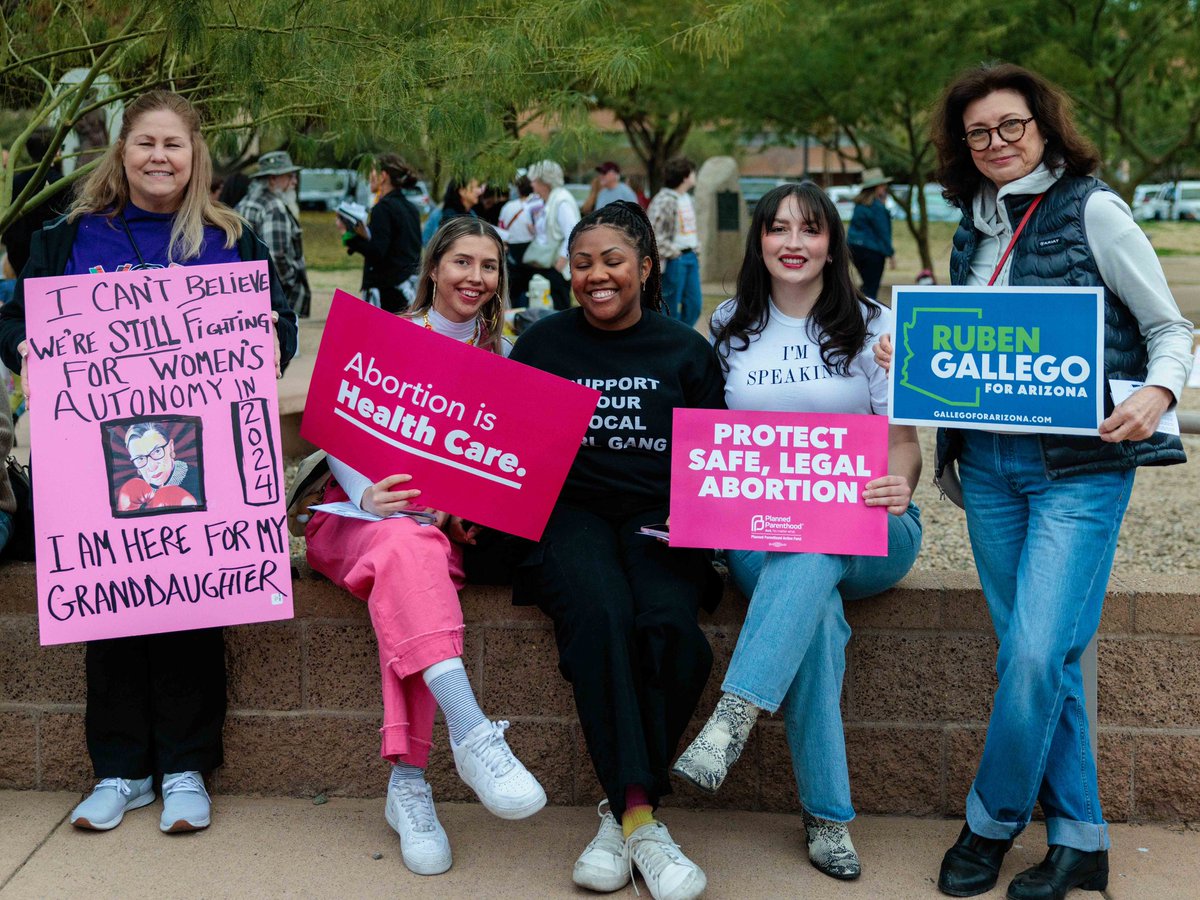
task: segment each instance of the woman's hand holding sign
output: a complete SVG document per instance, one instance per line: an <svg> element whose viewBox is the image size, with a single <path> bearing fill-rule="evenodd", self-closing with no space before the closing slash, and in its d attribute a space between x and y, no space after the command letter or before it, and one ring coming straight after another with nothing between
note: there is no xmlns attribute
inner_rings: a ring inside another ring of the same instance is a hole
<svg viewBox="0 0 1200 900"><path fill-rule="evenodd" d="M873 348L873 352L876 363L883 371L890 372L890 366L894 350L891 335L889 334L883 334Z"/></svg>
<svg viewBox="0 0 1200 900"><path fill-rule="evenodd" d="M279 313L275 311L271 311L271 330L273 338L274 350L274 358L275 374L277 379L282 378L281 357L281 349L279 335L275 325L279 319Z"/></svg>
<svg viewBox="0 0 1200 900"><path fill-rule="evenodd" d="M21 357L20 375L22 390L25 400L27 410L29 408L30 396L28 366L28 340L22 340L18 345L17 349Z"/></svg>
<svg viewBox="0 0 1200 900"><path fill-rule="evenodd" d="M1112 414L1100 423L1099 430L1101 439L1107 442L1148 439L1157 429L1159 421L1175 399L1170 390L1159 386L1146 385L1136 391L1115 407Z"/></svg>
<svg viewBox="0 0 1200 900"><path fill-rule="evenodd" d="M898 516L903 514L907 510L912 494L912 489L907 479L900 475L887 475L867 482L863 494L867 506L885 506L890 514Z"/></svg>
<svg viewBox="0 0 1200 900"><path fill-rule="evenodd" d="M371 485L363 493L360 504L365 511L384 518L396 513L407 511L411 501L421 494L420 489L409 489L393 490L394 486L410 482L413 476L406 474L396 474L387 477Z"/></svg>

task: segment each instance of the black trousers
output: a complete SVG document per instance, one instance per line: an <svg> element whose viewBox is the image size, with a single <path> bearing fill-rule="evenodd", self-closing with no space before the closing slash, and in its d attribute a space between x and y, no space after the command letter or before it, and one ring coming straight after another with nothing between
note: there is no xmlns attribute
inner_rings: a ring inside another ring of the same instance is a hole
<svg viewBox="0 0 1200 900"><path fill-rule="evenodd" d="M862 291L868 298L877 299L880 284L882 279L886 258L882 253L860 245L849 245L852 260L863 280Z"/></svg>
<svg viewBox="0 0 1200 900"><path fill-rule="evenodd" d="M552 304L555 310L564 310L571 307L571 288L570 283L562 273L552 267L551 269L543 271L550 283Z"/></svg>
<svg viewBox="0 0 1200 900"><path fill-rule="evenodd" d="M120 777L129 779L185 771L211 771L223 763L222 731L226 709L226 674L223 629L213 628L88 642L86 651L87 701L85 728L88 748L97 779Z"/></svg>
<svg viewBox="0 0 1200 900"><path fill-rule="evenodd" d="M529 306L529 299L526 295L529 281L534 271L522 262L524 254L529 245L529 242L515 244L509 244L507 256L509 283L509 304L511 308L521 308Z"/></svg>
<svg viewBox="0 0 1200 900"><path fill-rule="evenodd" d="M538 548L517 572L518 601L524 588L554 622L561 672L572 685L577 711L595 771L618 820L625 807L625 788L631 784L644 786L653 804L672 791L667 772L712 668L712 651L696 620L700 607L719 597L720 584L704 551L669 547L637 532L641 525L665 521L666 507L631 517L610 518L560 503L553 513Z"/></svg>

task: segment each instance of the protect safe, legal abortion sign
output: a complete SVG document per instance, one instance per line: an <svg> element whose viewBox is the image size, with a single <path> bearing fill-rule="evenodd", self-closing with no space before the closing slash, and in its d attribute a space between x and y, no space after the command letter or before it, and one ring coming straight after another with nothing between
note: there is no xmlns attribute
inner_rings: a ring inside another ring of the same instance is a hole
<svg viewBox="0 0 1200 900"><path fill-rule="evenodd" d="M891 421L898 423L1009 431L1096 435L1103 413L1103 292L1102 288L988 287L901 287L893 288L893 310L896 332L889 387Z"/></svg>
<svg viewBox="0 0 1200 900"><path fill-rule="evenodd" d="M41 643L51 644L291 618L291 574L278 435L278 413L266 262L242 263L32 279L26 283L26 318L29 347L38 601Z"/></svg>
<svg viewBox="0 0 1200 900"><path fill-rule="evenodd" d="M301 435L375 481L399 472L414 476L404 487L423 491L416 503L533 540L539 539L598 402L600 392L450 339L366 303L342 291L335 292L306 402Z"/></svg>
<svg viewBox="0 0 1200 900"><path fill-rule="evenodd" d="M889 424L884 416L691 409L676 409L673 416L670 545L677 546L792 552L840 553L877 556L887 555L887 513L884 507L866 507L862 492L867 482L887 474Z"/></svg>

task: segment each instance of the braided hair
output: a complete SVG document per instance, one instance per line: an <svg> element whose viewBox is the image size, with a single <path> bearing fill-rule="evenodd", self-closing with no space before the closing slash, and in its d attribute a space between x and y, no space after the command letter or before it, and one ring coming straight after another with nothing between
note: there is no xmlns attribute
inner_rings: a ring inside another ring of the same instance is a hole
<svg viewBox="0 0 1200 900"><path fill-rule="evenodd" d="M568 239L568 257L578 237L583 233L600 226L608 226L620 231L637 251L641 259L649 258L653 264L641 292L641 307L661 313L665 311L662 289L661 264L655 234L646 213L639 204L618 199L586 215L575 225Z"/></svg>

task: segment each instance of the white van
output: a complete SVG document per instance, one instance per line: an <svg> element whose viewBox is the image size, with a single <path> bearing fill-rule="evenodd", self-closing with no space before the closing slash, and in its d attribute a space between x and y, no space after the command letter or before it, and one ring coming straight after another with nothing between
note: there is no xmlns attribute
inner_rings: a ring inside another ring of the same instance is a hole
<svg viewBox="0 0 1200 900"><path fill-rule="evenodd" d="M1178 220L1200 221L1200 181L1180 181L1175 183L1173 195L1171 199L1170 218Z"/></svg>

